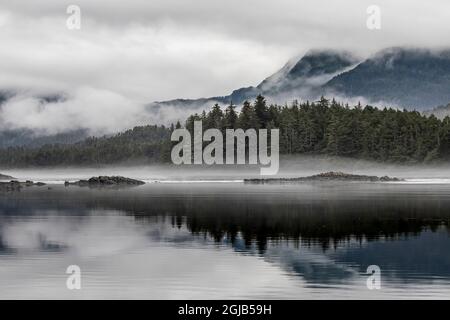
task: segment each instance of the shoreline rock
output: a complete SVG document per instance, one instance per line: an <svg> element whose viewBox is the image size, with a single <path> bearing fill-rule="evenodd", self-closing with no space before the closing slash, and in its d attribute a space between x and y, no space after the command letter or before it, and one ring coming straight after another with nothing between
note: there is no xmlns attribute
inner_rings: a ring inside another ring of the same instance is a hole
<svg viewBox="0 0 450 320"><path fill-rule="evenodd" d="M291 178L272 178L250 179L244 179L244 183L260 183L283 182L302 182L325 181L337 181L360 182L396 182L404 180L394 177L384 176L380 177L376 176L362 175L351 174L340 172L332 172L327 172L305 177Z"/></svg>
<svg viewBox="0 0 450 320"><path fill-rule="evenodd" d="M0 182L0 192L14 192L21 191L22 188L26 187L39 186L43 186L47 184L40 182L35 182L28 180L24 182L20 182L16 180L12 180L8 182Z"/></svg>
<svg viewBox="0 0 450 320"><path fill-rule="evenodd" d="M87 180L80 180L75 182L71 182L65 181L64 186L87 186L91 187L114 186L136 186L145 184L145 182L138 180L120 176L99 176L97 177L93 177Z"/></svg>

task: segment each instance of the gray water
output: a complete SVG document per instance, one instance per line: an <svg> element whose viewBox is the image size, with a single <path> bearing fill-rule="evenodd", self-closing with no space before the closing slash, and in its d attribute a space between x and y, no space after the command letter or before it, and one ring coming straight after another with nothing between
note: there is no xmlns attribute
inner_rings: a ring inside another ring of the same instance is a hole
<svg viewBox="0 0 450 320"><path fill-rule="evenodd" d="M200 183L152 183L128 189L94 189L56 185L50 187L31 187L16 193L0 194L0 298L84 299L93 298L158 299L348 299L367 299L450 298L450 241L448 225L450 217L450 184L315 183L311 184L251 185L235 182L222 183L204 182ZM66 286L66 267L77 264L81 269L81 290L69 290ZM369 290L366 286L368 265L378 265L381 269L381 290Z"/></svg>

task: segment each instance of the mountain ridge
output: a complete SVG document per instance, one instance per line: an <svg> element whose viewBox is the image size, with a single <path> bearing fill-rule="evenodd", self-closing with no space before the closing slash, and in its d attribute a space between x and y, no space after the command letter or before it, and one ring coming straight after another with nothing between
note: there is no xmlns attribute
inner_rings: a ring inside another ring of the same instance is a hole
<svg viewBox="0 0 450 320"><path fill-rule="evenodd" d="M285 104L293 100L304 100L316 101L322 96L332 97L354 104L360 101L365 104L381 107L388 106L420 111L427 115L434 114L441 118L450 115L450 108L437 108L437 106L447 106L450 101L450 49L437 49L405 47L394 47L381 50L366 58L360 58L347 50L321 49L310 50L303 55L289 60L283 67L254 86L239 88L227 95L195 99L176 99L146 104L146 112L156 114L165 107L173 107L187 114L211 107L214 103L240 105L246 100L254 100L257 95L264 95L270 103ZM78 141L88 136L88 130L74 130L68 127L67 132L56 135L40 136L29 130L17 130L2 128L0 132L0 148L19 145L38 146L48 143L70 143ZM44 105L53 101L68 99L65 94L59 93L36 96ZM19 93L12 91L0 90L0 106Z"/></svg>
<svg viewBox="0 0 450 320"><path fill-rule="evenodd" d="M414 109L423 110L450 102L450 49L443 49L438 51L422 48L410 48L394 47L382 50L362 62L352 70L343 73L330 80L324 87L326 93L329 89L346 97L364 97L373 103L381 101L408 109Z"/></svg>
<svg viewBox="0 0 450 320"><path fill-rule="evenodd" d="M324 77L333 78L337 73L346 71L346 69L359 62L358 58L348 51L332 49L312 49L307 52L301 58L289 60L283 67L273 74L266 78L257 85L239 88L226 95L195 99L173 99L165 101L157 101L150 104L154 107L160 105L184 106L188 108L209 103L218 103L227 104L232 102L236 104L240 104L247 100L253 99L258 95L273 96L282 95L288 91L294 91L300 88L303 93L315 90L317 86L318 81L321 85L319 77Z"/></svg>
<svg viewBox="0 0 450 320"><path fill-rule="evenodd" d="M277 103L284 102L289 99L315 100L324 95L329 96L334 95L345 98L361 98L374 105L388 104L407 109L427 110L450 102L450 55L450 49L433 50L428 48L402 47L393 47L383 49L364 59L359 59L349 51L328 49L312 49L296 61L289 61L280 70L266 78L256 86L243 87L232 91L229 95L195 99L177 99L152 103L154 104L192 107L199 104L216 103L226 104L231 102L239 104L246 100L251 100L260 94Z"/></svg>

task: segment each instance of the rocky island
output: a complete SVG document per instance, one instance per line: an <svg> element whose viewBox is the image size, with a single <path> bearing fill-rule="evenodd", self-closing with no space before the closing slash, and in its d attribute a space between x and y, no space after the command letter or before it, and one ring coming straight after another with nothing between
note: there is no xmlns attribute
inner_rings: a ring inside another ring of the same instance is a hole
<svg viewBox="0 0 450 320"><path fill-rule="evenodd" d="M108 186L134 186L141 185L145 184L145 182L138 180L120 176L99 176L97 177L93 177L87 180L80 180L75 182L71 182L65 181L65 186L72 186L70 185L81 186L97 187Z"/></svg>
<svg viewBox="0 0 450 320"><path fill-rule="evenodd" d="M136 186L145 184L145 182L125 177L119 176L99 176L97 177L93 177L87 180L80 180L75 182L71 182L65 181L64 185L67 187L69 186L92 187L121 187ZM35 182L28 180L24 182L20 182L16 180L12 180L7 182L0 182L0 192L11 192L20 191L23 187L39 186L43 186L47 184L40 182Z"/></svg>
<svg viewBox="0 0 450 320"><path fill-rule="evenodd" d="M396 182L404 180L394 177L384 176L380 177L376 176L362 175L351 174L340 172L335 172L331 172L321 173L319 174L305 177L287 178L273 178L251 179L244 179L244 183L276 183L303 182L326 181L337 181L360 182Z"/></svg>

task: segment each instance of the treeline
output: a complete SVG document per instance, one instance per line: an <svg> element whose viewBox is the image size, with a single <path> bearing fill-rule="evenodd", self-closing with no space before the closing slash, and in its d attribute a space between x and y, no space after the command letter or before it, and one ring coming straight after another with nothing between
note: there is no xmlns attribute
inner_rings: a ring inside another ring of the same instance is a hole
<svg viewBox="0 0 450 320"><path fill-rule="evenodd" d="M434 116L425 116L416 111L397 110L390 108L379 109L371 106L362 107L360 104L353 107L323 98L319 101L300 103L295 101L289 106L272 105L268 106L263 96L258 96L253 104L245 102L239 114L235 111L235 107L231 104L224 111L216 104L209 113L196 114L189 117L186 123L187 128L192 130L193 122L201 119L204 129L212 128L231 129L265 128L269 129L280 128L280 153L285 154L322 154L360 158L379 161L398 162L424 162L439 159L447 159L450 155L450 118L438 119Z"/></svg>
<svg viewBox="0 0 450 320"><path fill-rule="evenodd" d="M72 144L57 144L45 145L37 148L23 147L12 147L0 150L0 166L5 167L46 166L63 166L80 165L89 166L135 162L136 163L158 163L170 161L170 147L169 142L172 128L150 125L146 126L137 127L110 137L93 137L85 139L84 141Z"/></svg>
<svg viewBox="0 0 450 320"><path fill-rule="evenodd" d="M217 104L208 112L191 115L185 123L185 127L192 131L194 121L202 121L204 130L211 128L217 128L222 130L242 128L269 129L280 128L280 153L285 154L322 154L366 159L386 162L419 163L450 158L450 118L438 119L434 116L425 116L416 111L396 110L388 108L380 109L369 106L363 107L359 105L351 107L333 100L322 99L316 102L299 103L295 101L290 105L268 105L264 97L258 96L253 103L245 101L239 113L233 103L223 109ZM78 143L66 145L58 144L41 146L37 148L15 147L0 150L0 167L76 165L96 165L132 162L155 163L170 162L170 152L174 143L170 141L171 132L176 128L181 128L181 123L169 127L161 126L150 126L138 127L110 137L90 138Z"/></svg>

